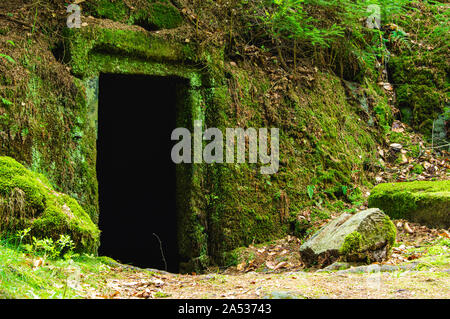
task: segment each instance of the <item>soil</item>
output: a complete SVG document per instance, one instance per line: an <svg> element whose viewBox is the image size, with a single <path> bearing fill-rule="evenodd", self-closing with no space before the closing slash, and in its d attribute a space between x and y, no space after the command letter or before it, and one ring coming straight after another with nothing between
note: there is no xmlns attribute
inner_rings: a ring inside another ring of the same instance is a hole
<svg viewBox="0 0 450 319"><path fill-rule="evenodd" d="M450 298L450 264L419 270L413 270L373 273L317 272L317 269L305 269L298 252L302 241L294 237L290 236L265 246L251 246L241 253L245 256L252 259L235 267L200 275L194 274L183 275L154 270L152 271L118 267L111 269L111 279L107 279L103 290L90 293L87 298L127 299L132 298L154 299L159 298L182 299L252 299L269 298L276 296L284 298L319 299L386 299L433 298L446 299ZM419 254L412 254L405 249L405 244L415 247L423 247L440 238L450 238L447 230L430 229L425 226L400 220L394 221L398 228L397 240L401 245L395 248L390 259L382 264L391 265L400 265L423 256Z"/></svg>

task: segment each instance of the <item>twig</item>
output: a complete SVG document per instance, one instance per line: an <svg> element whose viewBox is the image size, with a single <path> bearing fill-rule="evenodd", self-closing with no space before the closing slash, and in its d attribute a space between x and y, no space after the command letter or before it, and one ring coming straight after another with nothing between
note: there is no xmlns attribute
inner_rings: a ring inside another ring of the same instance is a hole
<svg viewBox="0 0 450 319"><path fill-rule="evenodd" d="M438 149L443 148L449 146L450 146L450 143L446 144L438 146L434 146L430 149Z"/></svg>
<svg viewBox="0 0 450 319"><path fill-rule="evenodd" d="M7 15L0 13L0 16L10 21L17 23L21 25L29 28L32 29L32 26L24 22L13 18L8 16L9 15Z"/></svg>
<svg viewBox="0 0 450 319"><path fill-rule="evenodd" d="M154 233L153 234L158 240L160 245L160 249L163 261L165 265L165 271L167 271L167 263L163 252L162 243L158 235Z"/></svg>

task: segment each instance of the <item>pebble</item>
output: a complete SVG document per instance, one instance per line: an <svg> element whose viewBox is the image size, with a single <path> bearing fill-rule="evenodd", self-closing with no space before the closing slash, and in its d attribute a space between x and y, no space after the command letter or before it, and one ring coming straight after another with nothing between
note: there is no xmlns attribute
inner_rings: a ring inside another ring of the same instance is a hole
<svg viewBox="0 0 450 319"><path fill-rule="evenodd" d="M304 299L306 298L296 292L284 291L274 291L267 295L262 298L265 299Z"/></svg>

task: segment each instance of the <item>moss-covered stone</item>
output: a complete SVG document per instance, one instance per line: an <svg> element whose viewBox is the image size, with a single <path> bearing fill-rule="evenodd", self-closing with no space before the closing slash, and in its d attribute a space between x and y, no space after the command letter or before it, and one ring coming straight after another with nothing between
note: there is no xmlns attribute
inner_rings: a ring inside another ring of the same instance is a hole
<svg viewBox="0 0 450 319"><path fill-rule="evenodd" d="M88 13L95 17L100 18L104 18L109 19L115 21L124 21L128 18L129 14L129 10L123 1L113 0L97 0L93 1L88 1L85 5L84 11Z"/></svg>
<svg viewBox="0 0 450 319"><path fill-rule="evenodd" d="M121 73L128 73L164 75L164 73L175 73L177 68L172 64L186 62L194 58L195 52L192 45L169 40L155 35L151 35L145 32L130 30L119 30L96 27L90 27L79 30L69 29L65 29L65 35L67 38L66 44L69 50L73 71L77 76L84 77L95 75L100 72ZM190 69L187 65L184 69ZM177 72L180 76L182 72Z"/></svg>
<svg viewBox="0 0 450 319"><path fill-rule="evenodd" d="M177 8L175 8L171 3L165 3L160 1L150 3L147 7L142 8L131 14L130 21L133 24L137 24L146 27L146 29L154 30L165 29L171 29L180 26L183 20L181 15Z"/></svg>
<svg viewBox="0 0 450 319"><path fill-rule="evenodd" d="M67 195L55 191L46 178L42 175L29 170L10 157L0 157L0 233L3 235L27 228L31 228L31 235L37 238L50 238L57 240L62 233L70 235L76 246L76 251L95 253L99 245L99 231L88 215L74 199Z"/></svg>
<svg viewBox="0 0 450 319"><path fill-rule="evenodd" d="M382 209L388 215L392 218L401 219L405 219L425 224L431 227L439 227L446 228L450 226L450 181L422 182L417 181L408 183L386 183L377 185L372 191L369 200L369 207L374 207Z"/></svg>
<svg viewBox="0 0 450 319"><path fill-rule="evenodd" d="M338 259L351 262L364 262L383 261L388 257L396 239L396 229L390 218L378 209L369 209L358 213L354 215L343 214L318 231L314 236L301 246L300 250L303 260L309 264L320 264L320 266L326 266L332 263Z"/></svg>
<svg viewBox="0 0 450 319"><path fill-rule="evenodd" d="M89 14L97 18L104 18L119 22L141 26L150 31L165 29L170 29L179 27L183 21L181 14L178 9L167 0L146 0L134 3L133 7L126 5L123 1L117 0L98 0L100 1L89 0L84 5L84 11Z"/></svg>
<svg viewBox="0 0 450 319"><path fill-rule="evenodd" d="M424 134L430 135L432 131L433 120L443 111L443 97L436 88L424 85L415 85L405 84L398 87L397 92L397 100L399 109L402 110L406 117L406 120L415 128ZM408 116L407 110L411 110L411 115Z"/></svg>
<svg viewBox="0 0 450 319"><path fill-rule="evenodd" d="M358 253L363 245L363 240L362 235L358 232L356 231L349 234L345 237L344 242L341 248L340 249L340 253L344 255L353 254Z"/></svg>
<svg viewBox="0 0 450 319"><path fill-rule="evenodd" d="M391 81L394 85L397 96L396 105L401 111L403 121L410 124L414 129L426 135L431 136L433 123L444 110L445 105L448 101L448 49L449 45L447 27L445 23L445 18L440 19L436 17L444 17L448 9L445 4L438 2L420 2L420 10L414 8L398 20L399 25L408 33L410 38L401 38L391 37L390 48L392 55L388 63Z"/></svg>

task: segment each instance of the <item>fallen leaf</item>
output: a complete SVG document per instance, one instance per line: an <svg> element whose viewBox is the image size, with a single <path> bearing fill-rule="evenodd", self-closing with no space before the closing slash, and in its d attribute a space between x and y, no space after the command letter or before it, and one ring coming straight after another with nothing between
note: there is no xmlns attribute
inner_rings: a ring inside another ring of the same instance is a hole
<svg viewBox="0 0 450 319"><path fill-rule="evenodd" d="M281 262L275 266L274 270L282 269L283 268L287 268L288 264L287 262Z"/></svg>
<svg viewBox="0 0 450 319"><path fill-rule="evenodd" d="M444 230L442 230L442 233L439 233L439 236L447 238L450 238L450 233L448 231Z"/></svg>
<svg viewBox="0 0 450 319"><path fill-rule="evenodd" d="M274 263L270 261L266 261L266 266L270 269L274 270L276 266L275 263Z"/></svg>
<svg viewBox="0 0 450 319"><path fill-rule="evenodd" d="M238 271L242 271L244 270L246 266L246 262L244 262L242 263L237 265L237 269Z"/></svg>
<svg viewBox="0 0 450 319"><path fill-rule="evenodd" d="M408 224L409 223L405 223L404 226L405 231L411 234L414 233L414 232Z"/></svg>
<svg viewBox="0 0 450 319"><path fill-rule="evenodd" d="M33 261L33 268L37 268L43 266L44 262L42 258L39 258Z"/></svg>

